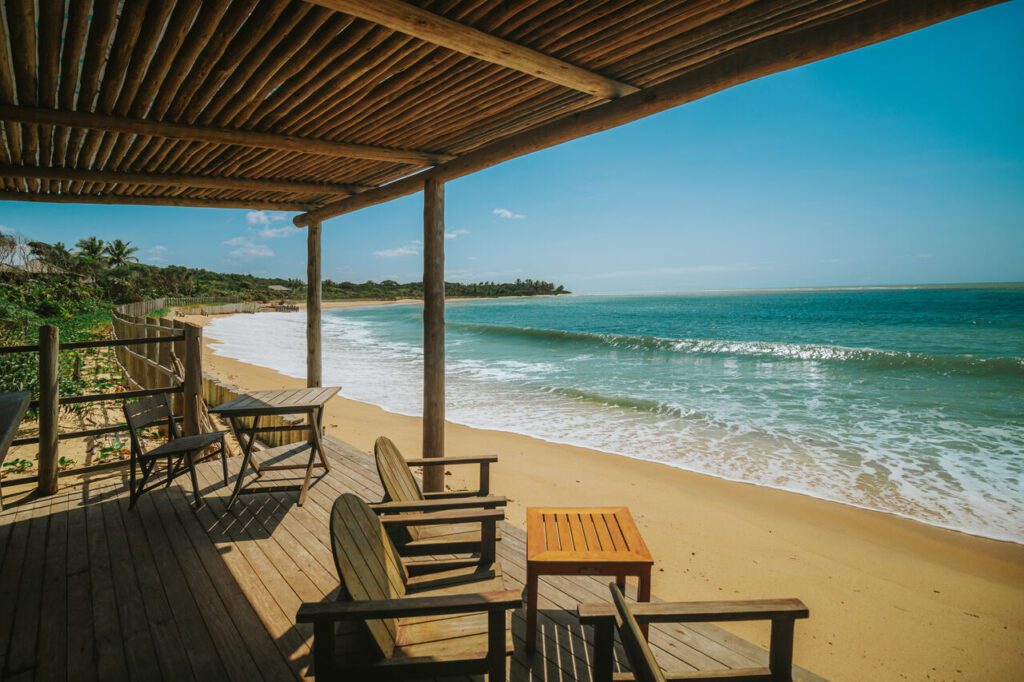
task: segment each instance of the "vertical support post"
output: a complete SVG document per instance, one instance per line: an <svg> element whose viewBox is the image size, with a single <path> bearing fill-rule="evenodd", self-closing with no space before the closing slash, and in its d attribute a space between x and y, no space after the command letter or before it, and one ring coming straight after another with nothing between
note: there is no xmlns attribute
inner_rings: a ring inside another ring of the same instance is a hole
<svg viewBox="0 0 1024 682"><path fill-rule="evenodd" d="M203 376L202 371L202 327L190 324L184 324L184 378L183 406L184 426L184 435L198 435L200 431L200 402L203 398L202 393Z"/></svg>
<svg viewBox="0 0 1024 682"><path fill-rule="evenodd" d="M161 367L172 372L174 371L174 363L172 359L172 342L159 343L157 348L158 362ZM161 337L168 337L175 334L172 320L165 318L159 318L157 322L165 331L160 332ZM168 394L167 399L172 415L180 413L180 400L178 394ZM172 375L161 373L158 387L171 387L175 384ZM166 437L167 431L161 427L160 433Z"/></svg>
<svg viewBox="0 0 1024 682"><path fill-rule="evenodd" d="M444 457L445 393L445 350L444 341L445 309L444 266L444 183L433 179L426 179L424 189L424 267L423 282L424 304L424 354L423 446L422 451L423 457ZM444 466L424 467L423 486L425 492L440 492L444 490Z"/></svg>
<svg viewBox="0 0 1024 682"><path fill-rule="evenodd" d="M769 667L772 680L787 681L792 680L792 667L795 619L791 618L780 618L771 620L771 627L769 657Z"/></svg>
<svg viewBox="0 0 1024 682"><path fill-rule="evenodd" d="M51 324L39 327L39 419L38 492L43 495L50 495L57 492L59 410L59 329Z"/></svg>
<svg viewBox="0 0 1024 682"><path fill-rule="evenodd" d="M306 307L307 321L306 335L307 341L307 387L322 387L321 316L321 296L322 292L321 271L321 224L317 222L307 225L307 303Z"/></svg>

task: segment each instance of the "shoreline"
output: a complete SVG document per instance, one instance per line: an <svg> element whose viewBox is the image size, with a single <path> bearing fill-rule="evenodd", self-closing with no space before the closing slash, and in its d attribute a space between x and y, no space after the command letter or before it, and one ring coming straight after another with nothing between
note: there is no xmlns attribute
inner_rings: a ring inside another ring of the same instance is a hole
<svg viewBox="0 0 1024 682"><path fill-rule="evenodd" d="M917 679L929 673L933 679L989 679L1014 677L1024 672L1024 655L1016 644L1024 635L1024 545L970 534L806 494L735 481L638 458L552 442L512 432L483 430L448 422L446 455L453 456L493 453L501 458L491 477L494 491L510 498L507 517L522 527L526 506L624 504L630 507L655 558L654 594L665 599L719 599L800 596L813 614L797 628L796 660L808 669L835 679ZM420 418L386 411L374 405L336 396L327 407L327 431L367 452L378 435L389 435L408 458L420 455ZM248 390L303 385L301 380L213 353L213 340L204 343L205 368L211 375ZM768 644L766 627L730 626L733 631L762 645ZM338 301L329 307L340 308L407 303L412 301ZM473 473L451 469L451 487L471 486ZM210 318L186 317L202 325Z"/></svg>

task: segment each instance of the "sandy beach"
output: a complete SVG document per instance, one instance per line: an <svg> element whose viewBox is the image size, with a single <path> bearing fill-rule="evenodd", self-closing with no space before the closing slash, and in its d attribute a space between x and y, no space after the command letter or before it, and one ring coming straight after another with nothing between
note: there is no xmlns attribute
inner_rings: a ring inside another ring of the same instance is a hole
<svg viewBox="0 0 1024 682"><path fill-rule="evenodd" d="M1011 680L1024 675L1024 546L949 531L893 516L785 492L724 480L663 465L512 434L448 424L447 455L498 454L501 460L492 474L493 491L510 499L507 515L514 524L523 525L525 507L541 505L629 505L656 560L654 594L668 601L798 596L808 604L812 618L797 625L796 662L835 680ZM340 397L330 402L325 420L329 433L369 452L379 435L391 436L407 457L420 457L420 420ZM214 354L208 341L203 365L207 373L240 388L255 390L303 385L303 381ZM767 626L731 626L732 630L766 646ZM453 488L473 485L474 467L467 471L452 470L448 480ZM376 302L359 301L324 304L328 307L366 306ZM205 325L209 318L189 317L190 321Z"/></svg>

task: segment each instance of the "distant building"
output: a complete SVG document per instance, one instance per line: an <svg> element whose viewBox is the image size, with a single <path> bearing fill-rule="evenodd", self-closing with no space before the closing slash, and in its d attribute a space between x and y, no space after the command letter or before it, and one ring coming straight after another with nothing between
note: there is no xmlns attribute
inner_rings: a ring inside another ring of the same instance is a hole
<svg viewBox="0 0 1024 682"><path fill-rule="evenodd" d="M21 264L0 264L0 272L7 272L31 274L58 275L64 275L75 274L65 269L38 259L33 259Z"/></svg>

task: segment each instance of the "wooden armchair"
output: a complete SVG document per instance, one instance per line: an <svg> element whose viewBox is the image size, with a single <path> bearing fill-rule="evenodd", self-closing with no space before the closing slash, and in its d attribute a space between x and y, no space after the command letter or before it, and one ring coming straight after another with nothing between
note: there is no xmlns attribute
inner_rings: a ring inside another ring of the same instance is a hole
<svg viewBox="0 0 1024 682"><path fill-rule="evenodd" d="M489 496L489 465L497 461L497 456L405 460L393 442L385 437L379 437L374 446L376 466L385 492L383 501L371 506L385 520L387 515L426 512L434 514L435 522L428 525L404 524L400 527L385 521L401 554L408 556L475 553L489 556L493 560L493 543L500 539L500 534L486 525L478 527L466 523L477 523L475 510L491 510L507 505L506 498ZM409 466L439 466L477 463L480 467L480 488L476 491L461 492L424 493Z"/></svg>
<svg viewBox="0 0 1024 682"><path fill-rule="evenodd" d="M301 604L296 622L314 624L314 676L319 680L338 678L354 680L414 679L487 673L491 682L505 681L506 658L513 650L507 612L522 604L519 591L505 590L500 565L467 564L461 561L418 563L415 572L404 564L380 520L363 500L347 492L334 501L330 522L331 541L341 586L337 602Z"/></svg>
<svg viewBox="0 0 1024 682"><path fill-rule="evenodd" d="M795 620L809 617L809 609L798 599L627 604L623 593L614 582L610 586L613 604L584 604L577 607L580 623L593 625L595 633L593 672L593 682L604 682L635 679L639 682L664 682L668 680L686 680L690 682L711 682L723 680L743 680L747 682L775 682L792 680L792 662ZM659 667L640 628L642 624L661 623L748 621L771 620L771 635L768 667L710 671L704 677L698 672L667 673ZM633 674L613 673L613 644L616 625Z"/></svg>
<svg viewBox="0 0 1024 682"><path fill-rule="evenodd" d="M182 437L174 418L165 393L155 396L125 403L123 409L130 435L131 445L129 488L130 496L129 509L134 508L141 494L161 484L169 485L172 480L186 473L190 474L196 505L202 505L202 499L194 465L218 455L221 459L224 484L228 484L227 454L225 444L225 435L223 431ZM143 448L140 433L142 429L157 424L167 424L168 441L148 451ZM167 477L146 487L157 462L164 457L167 461ZM216 444L217 450L201 458L201 453ZM137 479L141 470L141 481Z"/></svg>

